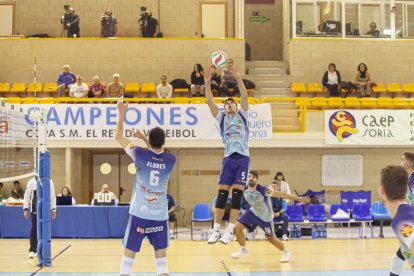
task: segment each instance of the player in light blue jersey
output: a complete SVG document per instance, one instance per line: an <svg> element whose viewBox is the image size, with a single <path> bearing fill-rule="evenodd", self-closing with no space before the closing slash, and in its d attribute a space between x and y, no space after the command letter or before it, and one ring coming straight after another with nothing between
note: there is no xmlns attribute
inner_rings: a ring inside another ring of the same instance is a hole
<svg viewBox="0 0 414 276"><path fill-rule="evenodd" d="M248 144L249 138L248 113L249 108L247 91L240 75L235 67L229 63L228 68L232 75L236 78L241 96L240 101L240 110L233 98L228 98L224 103L224 111L220 111L217 105L215 104L211 90L211 72L204 72L205 88L207 103L213 116L217 122L224 145L224 157L218 185L218 194L215 209L213 230L208 242L210 244L216 243L220 238L221 243L228 244L233 238L233 230L241 208L243 192L245 188L250 165L249 150ZM220 227L225 210L225 206L232 187L232 205L228 227L221 238Z"/></svg>
<svg viewBox="0 0 414 276"><path fill-rule="evenodd" d="M284 243L276 238L274 234L273 211L271 197L283 198L288 199L297 200L304 203L308 203L310 199L306 197L299 197L292 195L279 192L274 190L270 187L263 186L257 183L258 179L258 175L257 171L250 171L249 176L248 187L244 192L244 198L251 207L240 216L234 230L238 241L241 247L237 252L230 255L236 259L243 257L250 255L249 254L246 248L246 244L245 237L243 233L244 228L250 229L257 226L262 228L268 241L277 248L282 251L282 257L279 262L289 262L290 254L286 249Z"/></svg>
<svg viewBox="0 0 414 276"><path fill-rule="evenodd" d="M147 237L155 252L155 262L158 275L164 276L168 275L168 268L166 256L166 252L169 242L168 220L167 187L168 179L176 161L176 157L169 153L165 153L163 149L165 142L165 131L158 127L150 130L149 135L149 139L140 131L135 131L135 137L142 139L146 144L148 149L142 148L132 143L124 137L123 121L128 104L123 102L121 98L117 105L119 113L116 135L115 139L123 148L128 155L133 159L136 169L136 173L131 204L129 211L130 215L123 242L125 248L120 267L120 275L131 275L131 271L136 252L140 251L141 245L144 238Z"/></svg>
<svg viewBox="0 0 414 276"><path fill-rule="evenodd" d="M406 170L400 166L388 166L381 170L381 178L379 188L381 199L393 220L391 224L392 228L400 243L400 249L397 254L393 257L390 275L393 276L400 275L402 271L405 259L413 271L414 271L414 219L414 206L409 205L406 200L408 175Z"/></svg>
<svg viewBox="0 0 414 276"><path fill-rule="evenodd" d="M409 203L409 204L414 205L414 152L404 152L401 157L400 164L407 172L409 177L408 178L408 182L407 199Z"/></svg>

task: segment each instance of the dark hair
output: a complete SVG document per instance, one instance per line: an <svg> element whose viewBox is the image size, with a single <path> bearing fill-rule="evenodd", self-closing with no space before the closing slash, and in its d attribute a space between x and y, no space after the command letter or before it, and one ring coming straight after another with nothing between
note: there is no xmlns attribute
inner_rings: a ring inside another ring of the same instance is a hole
<svg viewBox="0 0 414 276"><path fill-rule="evenodd" d="M166 75L162 75L161 78L165 78L163 77L167 78L167 76Z"/></svg>
<svg viewBox="0 0 414 276"><path fill-rule="evenodd" d="M366 73L368 70L368 68L365 63L360 63L358 66L357 71L360 72L361 77L361 78L365 78L366 77ZM361 72L363 71L360 71L360 66L363 65L364 65L365 69L365 71Z"/></svg>
<svg viewBox="0 0 414 276"><path fill-rule="evenodd" d="M3 183L1 181L0 183L0 187L2 188L3 187Z"/></svg>
<svg viewBox="0 0 414 276"><path fill-rule="evenodd" d="M403 152L403 154L402 154L406 160L410 163L410 167L414 167L414 152Z"/></svg>
<svg viewBox="0 0 414 276"><path fill-rule="evenodd" d="M227 101L231 101L235 104L236 108L238 107L236 102L232 97L228 97L224 102L224 105Z"/></svg>
<svg viewBox="0 0 414 276"><path fill-rule="evenodd" d="M216 66L212 65L212 66L209 67L212 68L216 69Z"/></svg>
<svg viewBox="0 0 414 276"><path fill-rule="evenodd" d="M280 172L277 172L274 178L274 180L278 180L277 176L278 177L280 174L283 178L283 181L287 181L286 180L283 173L279 171Z"/></svg>
<svg viewBox="0 0 414 276"><path fill-rule="evenodd" d="M258 180L259 177L258 172L255 170L250 170L249 174L251 174L257 178Z"/></svg>
<svg viewBox="0 0 414 276"><path fill-rule="evenodd" d="M381 184L384 189L386 197L391 201L396 200L405 200L407 192L408 186L408 174L404 168L400 166L389 165L381 170Z"/></svg>
<svg viewBox="0 0 414 276"><path fill-rule="evenodd" d="M16 180L16 181L13 182L13 185L18 184L20 185L20 182Z"/></svg>
<svg viewBox="0 0 414 276"><path fill-rule="evenodd" d="M195 64L195 65L197 68L198 72L202 72L203 70L203 68L201 64ZM194 72L196 72L195 69L194 70L193 68Z"/></svg>
<svg viewBox="0 0 414 276"><path fill-rule="evenodd" d="M63 186L61 192L62 196L63 194L63 190L66 189L68 190L68 195L71 196L72 196L72 194L70 190L67 186Z"/></svg>
<svg viewBox="0 0 414 276"><path fill-rule="evenodd" d="M330 66L333 66L335 71L336 69L336 65L333 63L329 63L328 68L328 70Z"/></svg>
<svg viewBox="0 0 414 276"><path fill-rule="evenodd" d="M165 140L166 136L165 131L159 127L154 127L156 128L151 129L149 133L149 142L151 146L152 147L156 148L160 148L165 144Z"/></svg>

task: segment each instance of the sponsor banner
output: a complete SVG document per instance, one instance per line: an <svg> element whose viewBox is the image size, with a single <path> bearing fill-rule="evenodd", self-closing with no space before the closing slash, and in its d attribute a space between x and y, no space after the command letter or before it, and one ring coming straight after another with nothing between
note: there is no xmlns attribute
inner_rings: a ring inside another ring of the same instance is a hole
<svg viewBox="0 0 414 276"><path fill-rule="evenodd" d="M325 112L325 143L337 145L414 145L414 110L329 110Z"/></svg>
<svg viewBox="0 0 414 276"><path fill-rule="evenodd" d="M126 137L132 137L132 129L142 129L146 135L149 130L157 126L162 128L166 131L167 139L178 140L217 139L221 139L218 131L218 127L216 121L212 116L207 104L194 105L156 104L130 104L124 118L124 133ZM65 140L69 139L84 140L110 140L114 139L118 116L118 112L115 104L81 104L77 105L71 104L61 104L57 105L21 105L22 108L30 114L37 114L39 107L47 109L48 129L48 140ZM250 105L249 116L250 139L272 139L272 123L271 108L269 104L259 104L257 105ZM37 134L29 129L25 135L30 138ZM29 124L33 123L27 116L27 120Z"/></svg>

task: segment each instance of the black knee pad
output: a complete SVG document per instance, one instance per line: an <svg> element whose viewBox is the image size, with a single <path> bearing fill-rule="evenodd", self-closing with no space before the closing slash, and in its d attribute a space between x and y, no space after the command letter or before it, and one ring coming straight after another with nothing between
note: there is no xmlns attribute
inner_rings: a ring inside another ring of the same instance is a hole
<svg viewBox="0 0 414 276"><path fill-rule="evenodd" d="M228 198L229 192L230 191L220 189L218 194L215 206L215 208L221 209L225 209L225 206Z"/></svg>
<svg viewBox="0 0 414 276"><path fill-rule="evenodd" d="M242 191L238 189L233 189L232 194L232 209L240 210L241 208L242 203L243 191Z"/></svg>
<svg viewBox="0 0 414 276"><path fill-rule="evenodd" d="M405 261L405 257L403 255L401 251L401 249L399 249L396 254L396 256L400 259Z"/></svg>

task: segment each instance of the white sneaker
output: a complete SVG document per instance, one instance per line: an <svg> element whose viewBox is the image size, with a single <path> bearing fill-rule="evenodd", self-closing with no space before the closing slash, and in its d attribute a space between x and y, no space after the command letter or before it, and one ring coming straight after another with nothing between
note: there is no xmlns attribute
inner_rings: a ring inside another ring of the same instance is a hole
<svg viewBox="0 0 414 276"><path fill-rule="evenodd" d="M282 237L282 240L285 241L289 241L289 239L285 233Z"/></svg>
<svg viewBox="0 0 414 276"><path fill-rule="evenodd" d="M231 254L231 257L235 259L238 259L244 257L249 256L249 251L248 253L247 249L240 248L239 251L236 252Z"/></svg>
<svg viewBox="0 0 414 276"><path fill-rule="evenodd" d="M253 239L254 241L254 233L252 232L248 232L247 230L245 237L246 235L246 240L252 241Z"/></svg>
<svg viewBox="0 0 414 276"><path fill-rule="evenodd" d="M173 233L170 233L170 239L175 239L175 237Z"/></svg>
<svg viewBox="0 0 414 276"><path fill-rule="evenodd" d="M37 254L34 252L30 251L28 255L29 260L30 259L34 259L35 258Z"/></svg>
<svg viewBox="0 0 414 276"><path fill-rule="evenodd" d="M231 241L233 240L233 233L226 231L222 237L220 238L220 242L224 243L222 244L227 244Z"/></svg>
<svg viewBox="0 0 414 276"><path fill-rule="evenodd" d="M283 263L288 262L291 256L291 254L286 250L285 249L282 253L282 258L281 256L280 262Z"/></svg>
<svg viewBox="0 0 414 276"><path fill-rule="evenodd" d="M221 237L220 230L214 230L214 229L211 231L211 235L208 241L208 244L213 244L217 242L220 238Z"/></svg>

